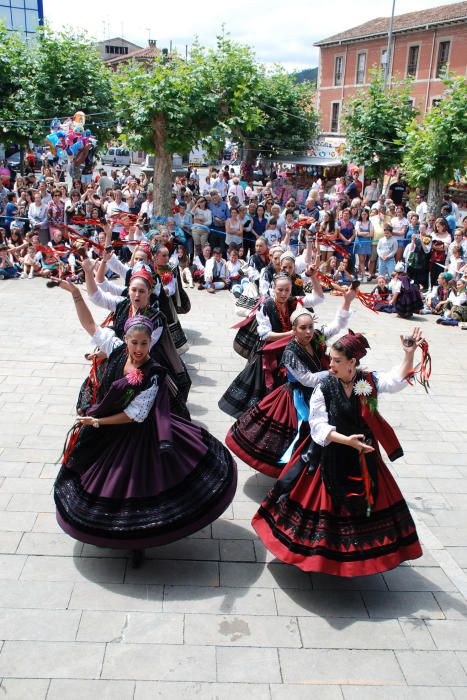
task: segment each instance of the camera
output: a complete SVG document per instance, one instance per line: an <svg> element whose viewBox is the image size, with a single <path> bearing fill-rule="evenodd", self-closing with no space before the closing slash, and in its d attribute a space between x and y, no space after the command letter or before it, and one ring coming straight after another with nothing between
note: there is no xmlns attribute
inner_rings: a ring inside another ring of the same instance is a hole
<svg viewBox="0 0 467 700"><path fill-rule="evenodd" d="M411 336L404 336L403 339L403 345L406 347L413 347L415 344L415 339Z"/></svg>

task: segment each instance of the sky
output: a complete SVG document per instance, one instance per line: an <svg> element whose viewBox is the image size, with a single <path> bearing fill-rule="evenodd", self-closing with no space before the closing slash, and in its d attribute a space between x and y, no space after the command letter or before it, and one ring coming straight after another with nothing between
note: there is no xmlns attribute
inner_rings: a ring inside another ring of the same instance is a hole
<svg viewBox="0 0 467 700"><path fill-rule="evenodd" d="M198 3L191 0L177 0L170 2L163 0L134 0L130 3L126 0L80 0L78 5L60 0L44 0L44 15L54 29L69 27L85 29L92 36L99 40L120 36L141 46L147 46L148 38L156 39L158 48L169 47L170 39L181 55L196 35L203 46L214 46L216 35L222 33L222 24L233 40L254 47L259 60L269 65L280 63L289 71L318 66L319 50L312 46L314 42L378 17L390 16L393 0L374 0L370 3L357 3L346 0L295 0L289 3L278 0L240 0L204 3ZM396 0L395 15L452 3L437 0Z"/></svg>

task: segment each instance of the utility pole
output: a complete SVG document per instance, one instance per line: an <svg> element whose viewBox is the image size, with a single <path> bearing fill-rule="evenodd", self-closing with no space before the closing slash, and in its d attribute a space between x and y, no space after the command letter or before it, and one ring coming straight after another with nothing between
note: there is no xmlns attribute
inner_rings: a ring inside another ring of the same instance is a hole
<svg viewBox="0 0 467 700"><path fill-rule="evenodd" d="M388 37L388 41L386 54L385 73L385 80L386 88L388 88L390 84L391 80L391 61L392 41L393 29L395 6L395 0L393 0L392 5L392 11L389 26Z"/></svg>

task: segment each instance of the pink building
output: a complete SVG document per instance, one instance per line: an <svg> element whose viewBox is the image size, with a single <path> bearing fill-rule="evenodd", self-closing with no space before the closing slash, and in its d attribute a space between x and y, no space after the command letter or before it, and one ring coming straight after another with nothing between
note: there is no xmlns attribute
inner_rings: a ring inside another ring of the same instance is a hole
<svg viewBox="0 0 467 700"><path fill-rule="evenodd" d="M422 115L442 96L444 86L441 77L446 69L465 76L467 67L467 1L415 12L394 16L390 71L391 76L400 77L413 76L412 98ZM320 114L322 134L340 134L342 109L347 99L368 84L370 67L384 67L387 49L389 17L375 19L315 43L320 49L317 107Z"/></svg>

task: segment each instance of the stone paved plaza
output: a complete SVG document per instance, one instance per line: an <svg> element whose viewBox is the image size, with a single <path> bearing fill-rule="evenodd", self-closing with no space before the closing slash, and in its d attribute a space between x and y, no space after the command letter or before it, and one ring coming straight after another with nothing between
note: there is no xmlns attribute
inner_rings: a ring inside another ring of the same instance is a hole
<svg viewBox="0 0 467 700"><path fill-rule="evenodd" d="M234 503L218 522L187 539L150 551L144 567L133 571L124 552L80 544L61 532L55 521L52 486L65 436L73 421L75 397L88 368L83 356L90 346L75 317L71 297L63 291L47 289L43 280L0 282L0 680L0 698L7 700L81 700L85 698L120 700L238 700L407 700L467 700L467 503L466 405L467 333L461 329L437 326L433 317L421 317L420 323L430 342L434 367L431 393L427 396L420 386L381 400L382 414L394 423L406 455L391 466L416 519L424 550L423 558L385 574L348 580L306 573L274 561L255 536L249 521L272 481L239 463L239 484ZM237 321L228 292L213 295L192 291L193 311L182 319L192 349L185 355L193 380L190 405L192 416L223 440L231 420L217 409L217 399L245 362L233 352L231 325ZM399 334L412 326L395 317L373 314L357 303L352 329L365 331L373 347L366 366L382 370L400 362ZM340 300L331 297L319 309L320 320L330 321Z"/></svg>

